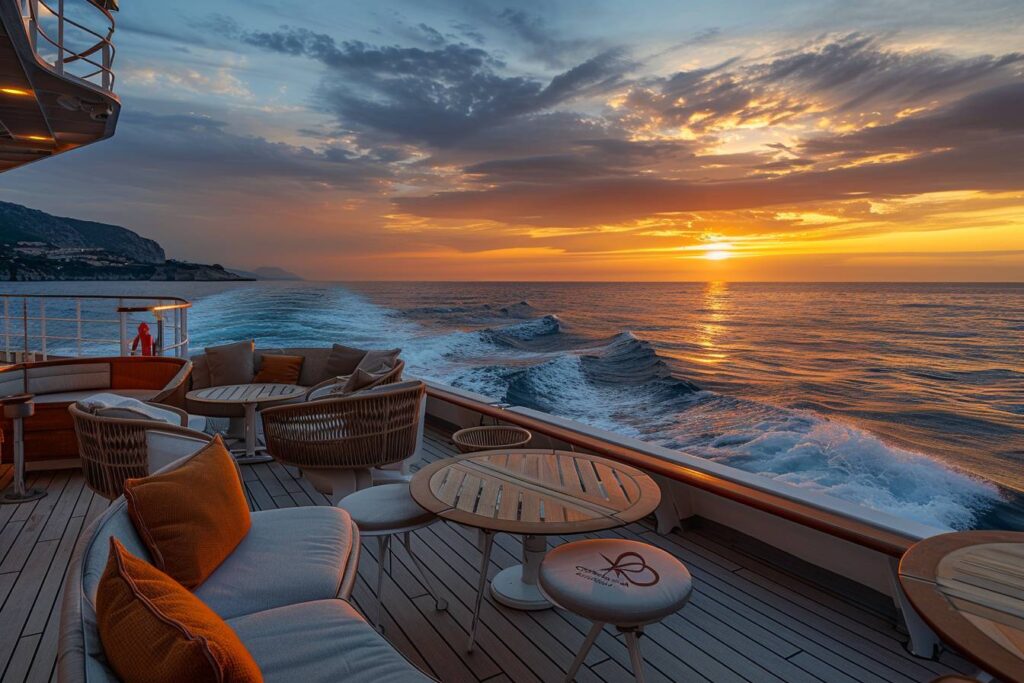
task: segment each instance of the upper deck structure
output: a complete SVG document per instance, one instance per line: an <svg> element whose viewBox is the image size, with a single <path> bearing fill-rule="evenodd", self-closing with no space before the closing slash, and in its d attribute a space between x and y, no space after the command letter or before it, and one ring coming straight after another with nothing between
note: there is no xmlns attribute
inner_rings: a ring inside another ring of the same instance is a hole
<svg viewBox="0 0 1024 683"><path fill-rule="evenodd" d="M112 39L115 29L114 11L118 8L115 0L1 0L0 5L0 172L110 137L114 132L121 104L114 92L113 64L115 51Z"/></svg>

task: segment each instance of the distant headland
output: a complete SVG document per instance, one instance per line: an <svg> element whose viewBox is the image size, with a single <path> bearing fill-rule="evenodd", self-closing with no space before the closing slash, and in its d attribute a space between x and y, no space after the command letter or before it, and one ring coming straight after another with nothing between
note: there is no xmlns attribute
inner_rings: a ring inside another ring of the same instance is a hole
<svg viewBox="0 0 1024 683"><path fill-rule="evenodd" d="M9 202L0 202L0 281L119 280L192 281L297 280L302 277L274 267L261 267L250 270L229 269L217 264L208 265L168 259L161 245L124 227L102 223L57 216Z"/></svg>

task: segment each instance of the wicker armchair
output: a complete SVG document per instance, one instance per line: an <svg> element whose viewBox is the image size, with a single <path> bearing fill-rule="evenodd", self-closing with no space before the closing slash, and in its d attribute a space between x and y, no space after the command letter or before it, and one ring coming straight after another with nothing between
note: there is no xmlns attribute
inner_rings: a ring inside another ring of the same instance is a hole
<svg viewBox="0 0 1024 683"><path fill-rule="evenodd" d="M146 440L146 430L156 430L209 439L208 435L188 428L188 414L181 410L167 405L158 405L161 409L178 414L181 420L180 426L154 420L117 418L97 416L83 410L73 403L68 408L73 420L85 482L90 489L111 500L123 494L124 481L129 478L145 477L149 474Z"/></svg>
<svg viewBox="0 0 1024 683"><path fill-rule="evenodd" d="M422 435L421 422L425 397L425 384L415 381L378 387L353 394L267 408L261 414L268 451L280 463L300 468L310 483L336 503L347 494L372 485L372 469L406 460L417 452Z"/></svg>
<svg viewBox="0 0 1024 683"><path fill-rule="evenodd" d="M378 387L397 383L402 381L402 375L404 370L405 364L403 360L399 359L395 366L375 379L371 384L358 391L366 391ZM305 400L316 400L320 398L324 398L328 395L322 392L323 389L338 384L339 380L334 376L309 388L305 396Z"/></svg>

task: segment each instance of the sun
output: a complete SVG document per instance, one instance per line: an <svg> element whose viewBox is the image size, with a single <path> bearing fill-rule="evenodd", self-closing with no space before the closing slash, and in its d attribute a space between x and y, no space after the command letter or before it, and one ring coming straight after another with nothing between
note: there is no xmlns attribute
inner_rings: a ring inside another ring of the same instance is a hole
<svg viewBox="0 0 1024 683"><path fill-rule="evenodd" d="M732 250L732 245L724 242L715 242L704 245L705 251L703 255L703 259L716 261L728 259L733 255Z"/></svg>

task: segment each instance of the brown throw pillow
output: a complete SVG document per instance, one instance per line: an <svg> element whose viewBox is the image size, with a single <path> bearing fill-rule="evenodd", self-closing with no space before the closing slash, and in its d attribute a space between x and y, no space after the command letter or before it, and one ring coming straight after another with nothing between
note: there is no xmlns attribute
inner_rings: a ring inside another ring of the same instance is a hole
<svg viewBox="0 0 1024 683"><path fill-rule="evenodd" d="M217 437L174 470L142 478L126 480L124 490L129 514L137 531L153 557L155 565L187 588L194 589L212 573L246 536L250 527L250 514L237 468L221 437Z"/></svg>
<svg viewBox="0 0 1024 683"><path fill-rule="evenodd" d="M253 683L263 680L258 666L235 632L214 612L185 588L153 566L129 553L116 538L111 537L108 563L98 586L96 599L97 623L101 642L108 661L120 680L130 683L146 681L169 681Z"/></svg>
<svg viewBox="0 0 1024 683"><path fill-rule="evenodd" d="M304 360L303 356L264 354L261 358L259 371L253 379L253 383L265 383L298 384Z"/></svg>
<svg viewBox="0 0 1024 683"><path fill-rule="evenodd" d="M354 371L367 352L365 350L357 349L339 344L334 344L326 363L324 375L324 379L340 376L349 375Z"/></svg>
<svg viewBox="0 0 1024 683"><path fill-rule="evenodd" d="M251 383L254 376L254 362L255 348L253 340L212 347L205 348L211 386L219 386Z"/></svg>

